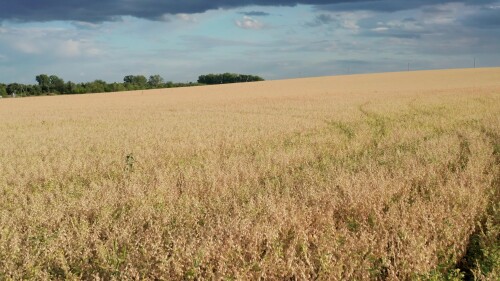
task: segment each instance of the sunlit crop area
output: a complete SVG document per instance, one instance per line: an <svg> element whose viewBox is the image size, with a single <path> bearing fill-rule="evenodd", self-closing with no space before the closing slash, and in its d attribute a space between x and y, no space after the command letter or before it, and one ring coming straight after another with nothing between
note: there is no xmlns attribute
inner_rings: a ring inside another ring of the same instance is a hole
<svg viewBox="0 0 500 281"><path fill-rule="evenodd" d="M5 99L0 102L0 279L70 279L257 280L399 280L473 277L493 280L499 276L500 114L500 68L343 76L105 94Z"/></svg>

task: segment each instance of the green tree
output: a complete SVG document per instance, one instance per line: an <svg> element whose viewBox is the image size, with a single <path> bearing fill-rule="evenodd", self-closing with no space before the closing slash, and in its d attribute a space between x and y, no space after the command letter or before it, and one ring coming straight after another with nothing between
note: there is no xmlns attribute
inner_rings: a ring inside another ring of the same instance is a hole
<svg viewBox="0 0 500 281"><path fill-rule="evenodd" d="M7 84L6 90L7 94L12 95L14 94L20 96L24 96L24 85L17 83L12 83L8 85Z"/></svg>
<svg viewBox="0 0 500 281"><path fill-rule="evenodd" d="M36 80L41 88L42 92L45 93L49 93L50 91L50 79L48 75L44 74L39 74L41 75L36 76Z"/></svg>
<svg viewBox="0 0 500 281"><path fill-rule="evenodd" d="M67 81L65 84L64 90L64 94L72 94L76 93L76 84L70 81Z"/></svg>
<svg viewBox="0 0 500 281"><path fill-rule="evenodd" d="M107 84L105 81L101 80L96 80L92 82L87 84L87 92L94 93L102 93L106 91L106 88Z"/></svg>
<svg viewBox="0 0 500 281"><path fill-rule="evenodd" d="M242 82L264 81L264 79L258 76L253 75L249 75L230 73L224 73L222 74L211 74L203 75L199 76L198 81L199 82L197 83L210 85L215 84L237 83Z"/></svg>
<svg viewBox="0 0 500 281"><path fill-rule="evenodd" d="M42 94L42 91L41 86L37 85L26 85L26 95L31 96L36 95L34 96L38 96Z"/></svg>
<svg viewBox="0 0 500 281"><path fill-rule="evenodd" d="M75 85L75 88L73 93L78 94L82 94L87 93L87 91L84 83L80 83Z"/></svg>
<svg viewBox="0 0 500 281"><path fill-rule="evenodd" d="M64 93L65 85L64 80L55 75L51 75L50 77L49 75L49 88L51 93Z"/></svg>
<svg viewBox="0 0 500 281"><path fill-rule="evenodd" d="M164 79L159 75L153 75L149 77L148 84L150 88L159 88L163 86L164 84Z"/></svg>
<svg viewBox="0 0 500 281"><path fill-rule="evenodd" d="M133 84L134 79L134 75L129 75L125 76L123 80L125 84L126 83Z"/></svg>
<svg viewBox="0 0 500 281"><path fill-rule="evenodd" d="M126 87L131 90L134 89L144 89L147 87L147 83L148 81L146 77L142 75L128 75L124 77L124 83L127 84Z"/></svg>
<svg viewBox="0 0 500 281"><path fill-rule="evenodd" d="M126 89L123 83L118 83L114 82L116 83L111 83L106 85L106 92L114 92L125 91Z"/></svg>
<svg viewBox="0 0 500 281"><path fill-rule="evenodd" d="M7 94L6 86L7 87L5 84L0 84L0 96L5 97Z"/></svg>

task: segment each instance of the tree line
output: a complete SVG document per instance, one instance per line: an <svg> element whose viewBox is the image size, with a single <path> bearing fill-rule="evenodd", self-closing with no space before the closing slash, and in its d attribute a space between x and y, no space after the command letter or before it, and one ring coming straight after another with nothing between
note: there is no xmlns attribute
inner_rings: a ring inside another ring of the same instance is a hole
<svg viewBox="0 0 500 281"><path fill-rule="evenodd" d="M12 83L7 85L0 83L0 96L4 97L8 95L14 96L37 96L41 95L80 94L90 93L113 92L150 89L169 88L195 86L209 84L216 84L259 81L264 81L261 77L249 75L225 73L223 74L211 74L199 76L198 82L176 83L169 81L165 82L164 78L159 75L152 75L147 78L143 75L129 75L125 76L122 83L112 82L114 83L108 83L102 80L97 80L90 82L75 83L70 81L65 82L63 79L55 75L40 74L35 77L37 84L28 84Z"/></svg>
<svg viewBox="0 0 500 281"><path fill-rule="evenodd" d="M198 83L203 84L210 85L219 84L234 83L251 82L260 81L264 81L264 79L258 76L252 75L239 74L231 73L225 73L221 74L211 74L203 75L199 76L198 81Z"/></svg>
<svg viewBox="0 0 500 281"><path fill-rule="evenodd" d="M97 80L90 82L75 83L70 81L65 82L63 79L55 75L50 75L42 74L35 77L37 84L28 84L12 83L7 85L0 83L0 96L10 95L23 96L35 96L53 94L53 95L66 94L82 94L89 93L112 92L164 88L195 86L199 83L175 83L170 81L166 82L160 75L151 75L148 80L144 75L126 75L122 83L108 83L102 80Z"/></svg>

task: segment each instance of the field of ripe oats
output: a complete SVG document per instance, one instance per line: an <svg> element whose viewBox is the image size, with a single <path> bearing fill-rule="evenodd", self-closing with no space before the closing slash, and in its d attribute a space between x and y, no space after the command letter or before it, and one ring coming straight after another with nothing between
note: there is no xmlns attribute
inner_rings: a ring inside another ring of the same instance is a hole
<svg viewBox="0 0 500 281"><path fill-rule="evenodd" d="M500 126L500 68L342 76L201 87L103 94L6 99L0 101L0 280L34 279L175 280L187 279L232 280L399 280L473 277L493 280L499 276Z"/></svg>

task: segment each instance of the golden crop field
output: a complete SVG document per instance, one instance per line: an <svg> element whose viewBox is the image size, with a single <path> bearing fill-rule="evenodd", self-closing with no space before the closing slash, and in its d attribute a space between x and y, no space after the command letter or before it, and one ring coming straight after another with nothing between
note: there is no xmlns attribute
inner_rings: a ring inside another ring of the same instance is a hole
<svg viewBox="0 0 500 281"><path fill-rule="evenodd" d="M471 278L494 280L499 277L500 125L500 68L487 68L342 76L117 93L8 99L0 100L0 280L68 280L368 280L429 280Z"/></svg>

